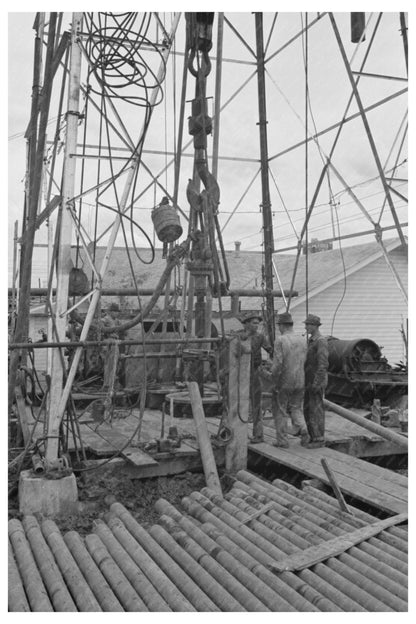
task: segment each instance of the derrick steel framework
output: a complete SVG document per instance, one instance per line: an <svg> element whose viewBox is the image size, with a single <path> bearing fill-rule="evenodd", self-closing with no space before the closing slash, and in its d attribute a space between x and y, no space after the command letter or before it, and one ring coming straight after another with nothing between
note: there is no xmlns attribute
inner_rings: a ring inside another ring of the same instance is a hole
<svg viewBox="0 0 416 624"><path fill-rule="evenodd" d="M257 165L255 174L243 188L242 192L222 227L223 232L238 212L240 205L260 198L265 261L264 292L269 311L273 315L273 258L274 244L272 204L268 187L271 163L301 147L316 147L323 164L312 200L305 210L303 225L296 246L299 258L302 243L328 171L332 171L343 191L348 192L359 209L370 221L382 249L381 232L393 226L381 227L380 219L374 220L333 161L336 145L343 129L358 120L363 122L389 210L402 243L406 243L392 193L404 202L408 200L392 186L396 167L390 185L379 155L369 122L369 113L393 101L402 101L408 89L402 88L365 105L357 85L363 79L403 82L406 78L389 74L363 71L383 18L381 14L368 18L367 47L358 72L346 55L345 28L340 32L341 17L323 13L311 19L299 30L294 30L285 42L271 53L270 48L277 37L279 16L256 14L218 15L216 56L211 58L216 64L215 89L212 170L221 181L221 167L228 163L244 167ZM104 111L99 98L81 80L81 61L87 61L81 14L73 14L71 31L64 31L59 39L62 14L38 14L36 27L34 85L40 84L41 46L43 40L52 58L47 62L40 106L38 101L40 90L34 86L31 117L32 131L39 111L45 116L39 124L37 145L42 152L36 156L35 149L29 150L31 159L28 192L29 215L25 215L23 237L26 251L21 255L28 266L36 228L60 206L60 241L51 260L48 307L53 321L53 335L59 341L64 339L67 311L69 263L74 231L87 263L95 278L95 284L88 296L91 300L81 339L85 339L101 296L102 284L117 234L130 204L148 200L149 194L159 192L167 196L187 221L188 215L180 179L183 158L194 158L187 150L193 140L183 141L187 89L184 68L179 115L175 83L173 91L171 141L174 149L168 149L166 131L164 149L152 149L153 145L141 147L139 156L132 132L112 101ZM347 106L339 122L327 124L269 156L267 152L267 132L270 128L269 87L274 85L285 102L287 98L272 73L272 63L302 40L306 30L312 34L315 29L321 29L324 22L329 36L336 40L351 90ZM99 232L89 233L81 218L81 207L91 193L99 193L109 182L110 176L82 188L87 176L83 174L91 161L100 165L110 160L121 165L116 178L124 181L116 217ZM231 116L237 120L237 129L231 138L243 152L247 117L239 97L257 75L259 88L249 104L259 106L260 157L222 154L220 137L230 134L230 128L220 123L222 116L234 106ZM52 461L57 455L58 429L65 410L76 368L77 357L63 383L64 368L61 350L56 350L53 356L47 451L47 457ZM48 114L45 95L61 78L61 85L70 82L65 127L57 127L50 167L46 167L41 139ZM180 14L171 14L171 27L166 27L161 16L154 13L153 18L159 29L157 45L172 65L184 55L175 47L184 41L179 28L182 23ZM92 144L79 136L87 105L95 111L99 119L105 119L115 144ZM20 272L19 309L14 342L22 343L27 331L28 315L24 302L30 299L30 275ZM227 65L254 69L233 87L225 102L221 102L224 92L224 70ZM398 166L407 132L404 116L392 145ZM101 267L96 267L90 246L107 237L107 251ZM39 166L50 182L45 207L41 210L40 191L32 188L40 181ZM223 42L226 33L242 47L233 58L224 55ZM56 143L62 142L61 131L66 135L64 164L58 173L54 170L57 157ZM243 19L250 23L254 35L256 21L258 37L255 45L251 45L239 28ZM13 391L19 354L12 352L9 390ZM53 263L58 260L56 305L52 300ZM407 67L407 25L401 14L400 19ZM335 130L335 139L325 151L320 143L324 136ZM151 180L147 183L139 178L138 187L134 186L139 167ZM58 22L57 36L52 38L52 25ZM80 160L83 178L75 173ZM358 108L358 112L349 112L352 101ZM160 93L158 84L153 90L154 98ZM60 172L63 179L62 188L57 178ZM285 308L290 308L290 294ZM238 134L238 118L242 127ZM399 149L394 145L401 139ZM166 69L162 62L160 72ZM160 157L165 159L160 167ZM356 48L362 45L364 36ZM80 111L80 99L84 109Z"/></svg>

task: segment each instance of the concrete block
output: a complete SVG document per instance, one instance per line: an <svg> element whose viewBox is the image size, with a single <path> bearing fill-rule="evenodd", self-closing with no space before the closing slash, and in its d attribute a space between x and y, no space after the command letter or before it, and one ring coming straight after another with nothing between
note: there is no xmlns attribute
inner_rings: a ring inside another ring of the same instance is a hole
<svg viewBox="0 0 416 624"><path fill-rule="evenodd" d="M44 475L38 476L31 470L21 471L19 482L18 494L19 498L19 511L23 514L27 514L40 513L45 516L51 517L63 514L73 514L78 512L78 492L75 474L66 475L59 479L48 479Z"/></svg>

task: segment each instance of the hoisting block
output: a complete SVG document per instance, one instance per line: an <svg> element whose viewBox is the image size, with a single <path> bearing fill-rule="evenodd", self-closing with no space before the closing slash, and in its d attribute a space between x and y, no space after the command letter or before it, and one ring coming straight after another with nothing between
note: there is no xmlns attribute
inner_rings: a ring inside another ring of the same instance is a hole
<svg viewBox="0 0 416 624"><path fill-rule="evenodd" d="M74 474L66 474L60 478L48 478L48 475L37 476L33 470L26 470L21 472L19 480L19 511L23 514L29 514L40 513L45 516L53 517L64 513L69 514L77 513L78 509L78 493L76 479Z"/></svg>

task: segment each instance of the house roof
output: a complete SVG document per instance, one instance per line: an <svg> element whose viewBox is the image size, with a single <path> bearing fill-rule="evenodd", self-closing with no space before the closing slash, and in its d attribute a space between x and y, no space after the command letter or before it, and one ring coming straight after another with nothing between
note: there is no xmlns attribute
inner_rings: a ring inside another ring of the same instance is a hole
<svg viewBox="0 0 416 624"><path fill-rule="evenodd" d="M374 242L337 249L300 256L293 288L298 292L299 298L306 294L306 273L308 276L308 289L309 293L342 279L345 273L350 274L382 256L382 251L378 243ZM225 251L231 278L231 289L262 289L262 266L265 260L261 251ZM128 256L125 248L115 247L113 251L103 285L104 288L113 288L134 287L129 265ZM132 263L137 284L140 288L154 288L165 267L166 260L162 258L162 249L156 249L154 261L150 264L144 264L135 253L130 251ZM287 254L274 254L274 262L283 289L290 289L297 256ZM400 239L392 239L384 244L388 252L400 247ZM106 249L100 246L96 251L96 262L99 267ZM150 257L149 250L138 249L138 254L147 261Z"/></svg>

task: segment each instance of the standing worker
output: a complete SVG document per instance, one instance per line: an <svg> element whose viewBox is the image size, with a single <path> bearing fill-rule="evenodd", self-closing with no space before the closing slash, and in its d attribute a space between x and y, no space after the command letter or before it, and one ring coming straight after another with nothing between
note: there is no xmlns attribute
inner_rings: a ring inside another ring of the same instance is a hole
<svg viewBox="0 0 416 624"><path fill-rule="evenodd" d="M300 435L303 441L307 439L307 430L303 414L304 382L305 384L304 369L307 347L305 338L293 332L293 320L290 313L286 312L278 315L277 322L280 334L275 338L272 369L267 376L273 381L272 402L272 410L276 431L276 441L273 446L288 448L287 422L290 415L292 423L292 431L294 435Z"/></svg>
<svg viewBox="0 0 416 624"><path fill-rule="evenodd" d="M250 439L250 443L258 443L263 442L262 394L262 390L260 376L260 367L262 363L262 348L271 355L272 349L266 336L258 331L262 318L258 313L242 313L238 318L244 326L243 335L250 338L251 342L250 390L250 396L251 414L253 422L253 433Z"/></svg>
<svg viewBox="0 0 416 624"><path fill-rule="evenodd" d="M310 439L310 442L303 444L308 448L319 448L325 445L324 437L325 429L324 392L328 382L328 346L327 339L320 333L319 328L321 324L320 317L308 313L308 315L304 322L306 331L309 336L307 354L305 364L305 384L304 407L304 415Z"/></svg>

